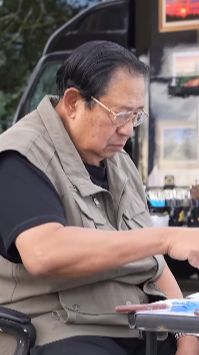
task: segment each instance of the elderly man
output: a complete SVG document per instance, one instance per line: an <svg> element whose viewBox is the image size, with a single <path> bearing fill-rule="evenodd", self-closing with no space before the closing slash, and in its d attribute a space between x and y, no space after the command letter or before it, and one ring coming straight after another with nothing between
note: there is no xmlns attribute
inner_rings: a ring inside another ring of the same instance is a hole
<svg viewBox="0 0 199 355"><path fill-rule="evenodd" d="M197 267L199 250L198 229L162 228L152 228L140 177L134 165L123 148L133 129L147 118L144 108L144 99L147 68L130 52L117 44L101 41L87 43L76 49L59 70L57 76L58 97L44 97L37 109L25 117L0 137L0 186L1 202L0 243L2 256L0 260L0 300L1 304L30 314L37 331L36 345L30 354L107 355L144 354L144 342L135 330L129 330L126 316L114 312L117 304L132 303L143 303L166 297L182 297L181 291L161 255L165 253L179 259L187 259ZM159 354L198 355L198 340L193 336L183 336L177 340L177 353L174 339L170 337L159 343Z"/></svg>

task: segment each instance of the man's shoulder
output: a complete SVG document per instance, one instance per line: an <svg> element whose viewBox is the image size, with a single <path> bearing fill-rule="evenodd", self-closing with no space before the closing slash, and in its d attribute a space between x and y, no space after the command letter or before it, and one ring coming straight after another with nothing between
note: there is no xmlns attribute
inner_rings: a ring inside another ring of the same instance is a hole
<svg viewBox="0 0 199 355"><path fill-rule="evenodd" d="M25 116L12 126L0 135L0 152L8 151L11 150L19 153L29 159L32 163L40 168L48 164L54 154L54 148L52 144L51 140L45 127L40 117L38 110L36 109ZM43 162L45 157L45 163Z"/></svg>
<svg viewBox="0 0 199 355"><path fill-rule="evenodd" d="M39 123L39 118L36 110L25 116L12 126L0 135L0 151L8 149L18 148L19 149L25 149L25 146L29 144L36 139L37 139L38 136L42 134L42 128L40 124Z"/></svg>

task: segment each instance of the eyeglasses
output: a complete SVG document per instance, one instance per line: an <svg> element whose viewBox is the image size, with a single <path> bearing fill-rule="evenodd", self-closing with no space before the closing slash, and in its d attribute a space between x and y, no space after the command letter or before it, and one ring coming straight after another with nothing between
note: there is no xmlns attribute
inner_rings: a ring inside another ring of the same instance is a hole
<svg viewBox="0 0 199 355"><path fill-rule="evenodd" d="M100 101L94 97L92 96L91 95L91 99L98 104L113 116L113 120L112 121L115 125L120 126L125 124L131 120L132 120L134 128L135 127L136 127L143 123L149 116L144 110L136 111L125 111L117 113L116 113L109 108Z"/></svg>

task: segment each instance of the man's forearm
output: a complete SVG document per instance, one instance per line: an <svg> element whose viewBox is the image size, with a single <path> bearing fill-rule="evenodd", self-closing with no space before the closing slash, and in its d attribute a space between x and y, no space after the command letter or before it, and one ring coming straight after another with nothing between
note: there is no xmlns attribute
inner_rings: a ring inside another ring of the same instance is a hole
<svg viewBox="0 0 199 355"><path fill-rule="evenodd" d="M37 275L39 274L70 277L79 277L88 276L103 271L113 269L127 263L141 259L148 256L166 253L168 248L167 239L168 231L164 228L153 228L137 229L129 231L111 231L97 230L74 227L64 227L55 223L49 223L44 225L33 228L21 234L17 239L16 245L22 258L24 264L30 272Z"/></svg>

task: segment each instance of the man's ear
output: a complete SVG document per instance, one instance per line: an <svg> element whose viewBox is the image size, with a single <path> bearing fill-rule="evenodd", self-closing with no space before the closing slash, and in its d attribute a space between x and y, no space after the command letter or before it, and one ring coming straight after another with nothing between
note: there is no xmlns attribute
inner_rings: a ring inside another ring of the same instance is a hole
<svg viewBox="0 0 199 355"><path fill-rule="evenodd" d="M63 98L64 109L65 113L68 118L74 119L76 115L77 103L81 98L81 97L78 90L75 88L70 88L66 90L65 90Z"/></svg>

